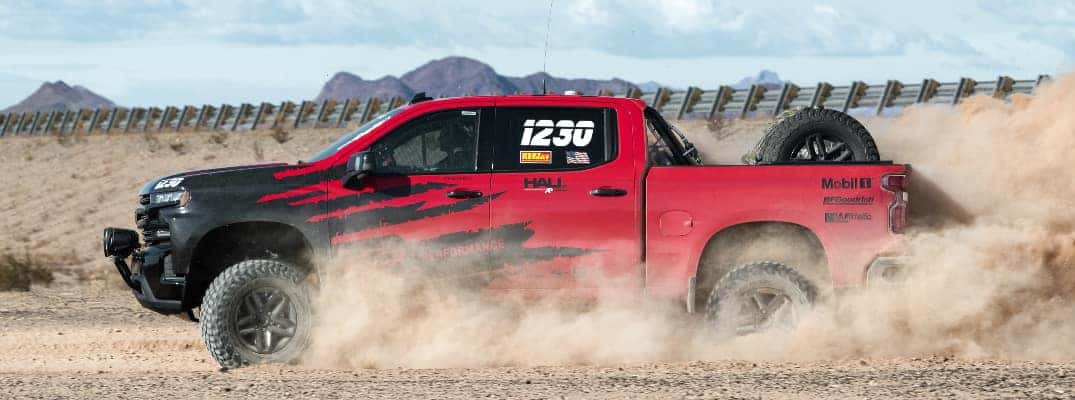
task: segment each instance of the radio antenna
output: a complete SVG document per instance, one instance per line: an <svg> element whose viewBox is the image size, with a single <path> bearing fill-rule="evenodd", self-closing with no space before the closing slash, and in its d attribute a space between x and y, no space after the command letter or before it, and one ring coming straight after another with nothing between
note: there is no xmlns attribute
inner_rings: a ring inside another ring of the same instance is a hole
<svg viewBox="0 0 1075 400"><path fill-rule="evenodd" d="M549 6L545 36L543 61L542 70L543 75L542 78L542 85L541 90L543 95L548 93L547 92L546 80L548 75L547 70L547 62L549 43L549 37L551 29L551 17L553 9L554 0L549 0Z"/></svg>

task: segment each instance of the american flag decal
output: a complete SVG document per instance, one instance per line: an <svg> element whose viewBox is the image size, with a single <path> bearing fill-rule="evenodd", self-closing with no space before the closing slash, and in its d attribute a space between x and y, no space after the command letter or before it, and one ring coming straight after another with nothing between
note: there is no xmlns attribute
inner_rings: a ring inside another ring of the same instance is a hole
<svg viewBox="0 0 1075 400"><path fill-rule="evenodd" d="M590 164L590 159L587 152L579 151L566 151L566 164Z"/></svg>

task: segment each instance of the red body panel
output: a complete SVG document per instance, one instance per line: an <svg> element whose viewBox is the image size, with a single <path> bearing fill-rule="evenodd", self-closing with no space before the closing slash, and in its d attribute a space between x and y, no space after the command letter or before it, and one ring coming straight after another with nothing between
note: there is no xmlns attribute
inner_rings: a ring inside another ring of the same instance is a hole
<svg viewBox="0 0 1075 400"><path fill-rule="evenodd" d="M524 172L492 173L492 191L506 193L492 203L492 225L498 226L519 221L531 221L530 226L536 233L527 245L542 247L563 247L591 249L591 253L569 258L561 257L525 266L519 274L500 284L507 288L530 289L582 289L614 282L616 286L641 288L643 282L642 255L642 227L640 169L633 149L642 137L630 130L639 125L635 120L641 118L640 110L622 103L592 102L590 106L610 107L616 110L620 152L617 157L604 164L576 171ZM626 195L613 197L592 196L590 191L602 187L626 190ZM563 106L563 101L538 99L526 102L525 106ZM528 187L524 184L527 179L540 179L557 187ZM511 106L498 103L498 108ZM512 135L511 131L496 133Z"/></svg>
<svg viewBox="0 0 1075 400"><path fill-rule="evenodd" d="M803 226L815 234L820 241L828 258L833 284L838 287L859 285L863 282L865 268L878 253L899 237L889 232L888 213L894 194L881 188L882 175L906 173L904 165L829 165L658 167L650 169L646 180L647 236L647 284L659 292L682 293L699 265L699 258L708 240L727 227L753 222L784 222ZM824 188L823 179L833 179L834 187ZM662 222L666 225L676 225L675 229L661 228ZM848 186L839 183L852 181L857 182ZM674 211L663 220L661 216ZM690 229L681 228L687 222Z"/></svg>
<svg viewBox="0 0 1075 400"><path fill-rule="evenodd" d="M473 231L488 229L495 237L497 228L514 224L515 233L524 232L522 246L513 250L491 245L472 247L495 259L497 251L535 250L544 256L524 265L507 267L491 284L493 289L588 289L603 282L621 287L646 287L648 293L672 296L684 295L708 240L723 229L747 222L774 221L801 225L815 234L825 248L835 286L861 285L867 264L898 236L889 232L888 209L895 195L881 188L881 176L907 172L904 165L876 164L753 166L647 167L644 103L635 99L571 96L503 96L434 100L413 105L325 160L277 173L277 179L322 172L344 164L348 158L411 119L438 110L467 107L555 106L612 108L617 112L618 148L614 160L584 170L547 172L503 172L409 177L411 185L430 180L493 194L484 205L465 211L350 234L344 222L332 244L389 236L420 239L462 230ZM539 178L562 183L562 190L527 190L522 180ZM400 198L399 203L447 201L444 188L423 193L419 198ZM328 178L322 189L328 197L357 195ZM628 194L618 197L596 197L589 192L600 186L625 189ZM871 198L870 204L826 204L826 197ZM840 184L845 179L870 183L870 187ZM319 218L331 218L345 210L329 210ZM824 188L823 179L834 179L838 187ZM382 184L374 180L370 191ZM569 258L562 252L575 251ZM489 243L500 243L492 236Z"/></svg>

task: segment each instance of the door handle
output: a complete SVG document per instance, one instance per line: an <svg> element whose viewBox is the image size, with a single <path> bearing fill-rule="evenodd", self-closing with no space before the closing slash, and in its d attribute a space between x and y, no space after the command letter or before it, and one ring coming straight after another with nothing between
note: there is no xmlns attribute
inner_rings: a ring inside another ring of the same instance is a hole
<svg viewBox="0 0 1075 400"><path fill-rule="evenodd" d="M627 195L627 191L624 189L605 187L601 187L590 190L590 194L593 196L600 197L619 197Z"/></svg>
<svg viewBox="0 0 1075 400"><path fill-rule="evenodd" d="M449 191L446 195L450 198L459 199L478 198L483 196L483 193L479 191L463 190L455 190Z"/></svg>

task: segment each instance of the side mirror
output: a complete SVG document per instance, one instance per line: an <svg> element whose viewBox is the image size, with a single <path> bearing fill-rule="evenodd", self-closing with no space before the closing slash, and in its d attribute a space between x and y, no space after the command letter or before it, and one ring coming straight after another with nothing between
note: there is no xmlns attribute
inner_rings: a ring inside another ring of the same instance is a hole
<svg viewBox="0 0 1075 400"><path fill-rule="evenodd" d="M373 173L374 165L371 155L367 152L357 152L351 156L347 163L346 172L342 179L341 178L343 187L348 188L357 189L362 187L362 182L365 178Z"/></svg>

